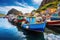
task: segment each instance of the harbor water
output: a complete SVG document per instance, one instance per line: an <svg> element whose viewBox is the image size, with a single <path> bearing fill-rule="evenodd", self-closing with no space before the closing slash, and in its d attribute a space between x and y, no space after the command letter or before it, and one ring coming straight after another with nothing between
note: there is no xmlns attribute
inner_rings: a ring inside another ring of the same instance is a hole
<svg viewBox="0 0 60 40"><path fill-rule="evenodd" d="M29 31L26 30L18 31L18 28L10 23L8 21L6 18L0 18L0 40L60 40L60 34L56 34L52 32L50 34L49 31L47 32L42 33Z"/></svg>

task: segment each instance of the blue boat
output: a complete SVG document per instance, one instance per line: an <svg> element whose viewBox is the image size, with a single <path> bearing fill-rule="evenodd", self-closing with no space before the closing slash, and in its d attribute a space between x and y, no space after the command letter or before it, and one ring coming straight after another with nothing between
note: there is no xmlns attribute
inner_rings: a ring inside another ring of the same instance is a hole
<svg viewBox="0 0 60 40"><path fill-rule="evenodd" d="M46 22L38 24L34 23L36 22L36 18L34 17L27 17L27 22L28 20L29 24L23 24L22 28L23 27L25 29L38 32L44 32L44 30L46 26Z"/></svg>

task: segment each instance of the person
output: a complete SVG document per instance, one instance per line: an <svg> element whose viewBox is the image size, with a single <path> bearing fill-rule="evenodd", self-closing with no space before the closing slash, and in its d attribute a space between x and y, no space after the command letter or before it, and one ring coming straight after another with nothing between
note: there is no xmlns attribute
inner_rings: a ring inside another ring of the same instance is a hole
<svg viewBox="0 0 60 40"><path fill-rule="evenodd" d="M46 21L50 21L51 19L50 20L51 16L52 15L46 14L46 15Z"/></svg>
<svg viewBox="0 0 60 40"><path fill-rule="evenodd" d="M38 24L43 22L43 21L42 17L39 13L36 18L36 23Z"/></svg>
<svg viewBox="0 0 60 40"><path fill-rule="evenodd" d="M44 21L46 21L46 15L42 15L43 22Z"/></svg>
<svg viewBox="0 0 60 40"><path fill-rule="evenodd" d="M22 13L20 14L19 14L17 19L18 21L18 26L22 26L23 24L27 24L28 22L25 17L24 17Z"/></svg>
<svg viewBox="0 0 60 40"><path fill-rule="evenodd" d="M23 17L22 15L23 15L21 12L19 15L18 13L17 19L17 23L18 21L17 26L21 26Z"/></svg>

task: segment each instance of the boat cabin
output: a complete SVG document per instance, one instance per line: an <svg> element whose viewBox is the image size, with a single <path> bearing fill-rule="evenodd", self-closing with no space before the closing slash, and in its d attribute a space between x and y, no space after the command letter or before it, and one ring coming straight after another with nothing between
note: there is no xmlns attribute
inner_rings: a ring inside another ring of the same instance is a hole
<svg viewBox="0 0 60 40"><path fill-rule="evenodd" d="M26 17L26 19L29 23L30 24L35 24L36 22L36 17Z"/></svg>

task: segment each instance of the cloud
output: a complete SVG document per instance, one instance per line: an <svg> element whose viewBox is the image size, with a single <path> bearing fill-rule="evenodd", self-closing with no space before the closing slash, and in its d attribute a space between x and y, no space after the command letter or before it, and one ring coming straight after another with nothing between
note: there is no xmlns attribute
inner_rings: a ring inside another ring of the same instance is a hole
<svg viewBox="0 0 60 40"><path fill-rule="evenodd" d="M29 9L33 8L31 9L37 9L32 6L29 6L28 4L24 2L24 3L15 2L16 4L22 6L26 8L31 8Z"/></svg>
<svg viewBox="0 0 60 40"><path fill-rule="evenodd" d="M6 6L2 6L1 8L0 6L0 12L5 14L12 8L10 8Z"/></svg>
<svg viewBox="0 0 60 40"><path fill-rule="evenodd" d="M20 6L26 7L29 6L27 3L21 3L16 1L15 3Z"/></svg>
<svg viewBox="0 0 60 40"><path fill-rule="evenodd" d="M40 5L43 0L33 0L33 3Z"/></svg>
<svg viewBox="0 0 60 40"><path fill-rule="evenodd" d="M20 6L4 6L0 7L0 11L5 12L6 15L8 11L13 8L17 9L18 11L22 11L24 13L30 13L32 10L36 9L35 10L37 9L32 6L30 6L26 3L22 3L24 4L17 2L15 3ZM23 7L22 8L22 6L23 6Z"/></svg>

